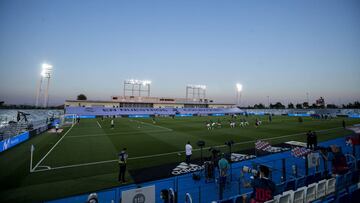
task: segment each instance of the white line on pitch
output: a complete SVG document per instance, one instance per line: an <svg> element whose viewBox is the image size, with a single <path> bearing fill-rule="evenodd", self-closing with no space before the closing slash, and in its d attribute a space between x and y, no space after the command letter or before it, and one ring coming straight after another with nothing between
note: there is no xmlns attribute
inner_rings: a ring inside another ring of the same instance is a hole
<svg viewBox="0 0 360 203"><path fill-rule="evenodd" d="M109 163L119 161L116 159L112 160L109 160L96 162L92 162L79 164L69 165L56 167L52 167L49 169L43 169L35 170L32 172L39 172L44 171L61 169L77 167L84 166L95 165L105 163ZM184 151L174 151L176 152L171 152L158 154L142 156L134 157L127 159L129 160L133 160L149 158L164 156L174 154L184 153ZM300 135L304 135L307 133L305 132L301 132L303 133L298 133L280 136L269 138L265 138L260 140L270 140L288 137ZM245 144L254 143L259 139L255 139L253 140L235 143L234 145L241 145ZM333 130L342 128L340 127L336 127L338 128L332 128L323 130L315 131L318 132L324 132ZM224 147L228 145L219 145L217 146L211 146L214 147ZM202 149L206 150L212 148L210 147L206 147ZM194 151L198 151L202 150L198 148L193 150Z"/></svg>
<svg viewBox="0 0 360 203"><path fill-rule="evenodd" d="M70 131L74 126L73 124L66 133L58 140L55 144L45 155L35 166L33 169L34 171L41 163L50 153L60 142Z"/></svg>
<svg viewBox="0 0 360 203"><path fill-rule="evenodd" d="M270 140L282 138L294 136L299 135L304 135L307 133L305 132L301 132L303 133L298 133L287 135L274 137L261 139L259 140ZM337 128L331 128L329 129L314 131L319 133L321 132L324 132L333 130L343 128L341 127L335 127Z"/></svg>
<svg viewBox="0 0 360 203"><path fill-rule="evenodd" d="M96 121L100 129L101 127L102 129L102 127L98 121Z"/></svg>
<svg viewBox="0 0 360 203"><path fill-rule="evenodd" d="M131 120L136 122L139 123L147 125L153 127L155 127L167 130L168 131L173 131L173 129L167 128L162 126L154 125L153 124L140 121L134 120L131 119Z"/></svg>
<svg viewBox="0 0 360 203"><path fill-rule="evenodd" d="M79 164L70 165L55 167L48 168L35 170L34 172L38 172L51 170L55 170L69 168L84 166L94 165L99 164L108 163L117 161L119 160L108 160L106 161L91 162L87 163Z"/></svg>
<svg viewBox="0 0 360 203"><path fill-rule="evenodd" d="M167 130L145 130L147 131L142 131L126 132L110 133L96 134L90 135L92 134L88 135L79 135L69 136L65 137L68 139L69 138L73 138L90 137L100 137L114 135L130 134L134 134L151 133L161 133L170 132Z"/></svg>

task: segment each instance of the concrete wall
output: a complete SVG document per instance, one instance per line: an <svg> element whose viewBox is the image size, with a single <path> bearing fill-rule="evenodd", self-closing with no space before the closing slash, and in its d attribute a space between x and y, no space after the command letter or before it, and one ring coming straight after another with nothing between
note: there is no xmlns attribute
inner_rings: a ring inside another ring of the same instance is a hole
<svg viewBox="0 0 360 203"><path fill-rule="evenodd" d="M117 102L105 102L89 101L66 101L65 103L65 107L70 106L76 107L78 106L93 107L97 106L106 107L119 107L119 103Z"/></svg>
<svg viewBox="0 0 360 203"><path fill-rule="evenodd" d="M157 103L159 104L154 104L153 107L156 108L183 108L184 106L184 104L171 104Z"/></svg>

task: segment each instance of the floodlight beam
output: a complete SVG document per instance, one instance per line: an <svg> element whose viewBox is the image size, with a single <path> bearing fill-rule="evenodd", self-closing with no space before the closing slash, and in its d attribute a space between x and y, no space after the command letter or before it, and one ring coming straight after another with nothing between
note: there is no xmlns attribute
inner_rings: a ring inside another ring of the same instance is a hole
<svg viewBox="0 0 360 203"><path fill-rule="evenodd" d="M242 85L239 83L237 83L236 86L238 92L241 92L242 90Z"/></svg>
<svg viewBox="0 0 360 203"><path fill-rule="evenodd" d="M49 90L51 74L53 66L49 64L45 63L44 62L41 66L41 72L40 74L41 76L37 92L35 105L38 106L39 106L39 102L41 95L44 97L44 101L43 106L46 107L48 106L49 96ZM42 94L42 90L43 82L45 82L46 79L47 81L45 88L45 92Z"/></svg>

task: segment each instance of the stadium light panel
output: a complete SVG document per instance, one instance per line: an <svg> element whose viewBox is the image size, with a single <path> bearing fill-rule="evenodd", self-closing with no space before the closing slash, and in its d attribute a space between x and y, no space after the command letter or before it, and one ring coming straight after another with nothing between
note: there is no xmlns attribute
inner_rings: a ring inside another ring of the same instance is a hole
<svg viewBox="0 0 360 203"><path fill-rule="evenodd" d="M51 72L53 66L49 64L44 63L43 65L42 63L42 67L41 76L44 77L48 76Z"/></svg>
<svg viewBox="0 0 360 203"><path fill-rule="evenodd" d="M143 82L142 80L142 85L144 86L152 84L150 83L152 82L148 80L144 80Z"/></svg>
<svg viewBox="0 0 360 203"><path fill-rule="evenodd" d="M242 90L242 85L239 83L237 83L236 86L238 92L241 92Z"/></svg>
<svg viewBox="0 0 360 203"><path fill-rule="evenodd" d="M205 90L206 89L206 85L193 85L189 84L191 85L187 85L187 87L192 88L197 88Z"/></svg>
<svg viewBox="0 0 360 203"><path fill-rule="evenodd" d="M151 83L151 81L149 80L141 80L133 79L129 79L125 81L127 83L137 85L144 85L142 86L150 85Z"/></svg>

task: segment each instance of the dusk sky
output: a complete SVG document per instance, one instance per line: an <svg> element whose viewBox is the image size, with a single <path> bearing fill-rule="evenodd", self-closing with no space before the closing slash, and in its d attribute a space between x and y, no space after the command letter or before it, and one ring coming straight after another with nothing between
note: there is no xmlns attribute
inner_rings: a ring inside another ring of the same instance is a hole
<svg viewBox="0 0 360 203"><path fill-rule="evenodd" d="M322 95L327 103L344 103L360 100L360 1L356 0L335 1L331 0L233 0L184 0L144 1L130 0L126 1L116 0L0 0L0 102L20 104L34 104L37 86L40 79L41 64L46 61L54 66L50 87L50 104L63 104L65 99L73 99L80 93L87 95L88 99L99 100L109 100L111 95L123 95L123 81L130 78L152 80L151 96L185 97L185 84L200 84L207 85L207 96L217 102L235 102L235 83L243 83L242 104L247 105L261 102L267 105L267 95L272 102L294 103L306 101L306 91L310 96L310 103Z"/></svg>

